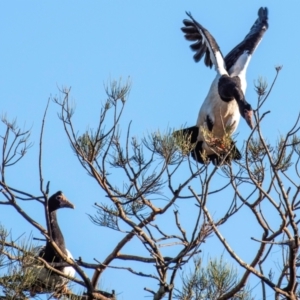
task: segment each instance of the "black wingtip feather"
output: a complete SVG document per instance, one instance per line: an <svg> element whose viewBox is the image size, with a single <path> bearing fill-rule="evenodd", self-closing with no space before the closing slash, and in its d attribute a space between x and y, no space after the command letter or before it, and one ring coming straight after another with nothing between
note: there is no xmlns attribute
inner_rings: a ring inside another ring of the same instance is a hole
<svg viewBox="0 0 300 300"><path fill-rule="evenodd" d="M191 12L187 12L186 10L186 15L192 19L193 19L192 14L191 16Z"/></svg>
<svg viewBox="0 0 300 300"><path fill-rule="evenodd" d="M189 34L197 33L196 32L196 31L194 27L190 26L185 26L187 27L182 27L181 29L184 33Z"/></svg>
<svg viewBox="0 0 300 300"><path fill-rule="evenodd" d="M185 19L184 18L183 23L186 27L193 27L193 22L191 20ZM183 28L185 28L184 26Z"/></svg>
<svg viewBox="0 0 300 300"><path fill-rule="evenodd" d="M192 41L198 40L199 38L199 33L187 33L189 34L185 34L184 36L187 40Z"/></svg>
<svg viewBox="0 0 300 300"><path fill-rule="evenodd" d="M204 62L207 67L212 68L213 63L212 62L210 58L210 54L209 49L206 49L206 52Z"/></svg>
<svg viewBox="0 0 300 300"><path fill-rule="evenodd" d="M266 7L261 7L258 11L258 15L261 20L265 20L268 19L268 8Z"/></svg>
<svg viewBox="0 0 300 300"><path fill-rule="evenodd" d="M192 50L197 51L195 55L194 56L194 60L197 62L199 62L205 53L207 49L206 47L199 47L199 45L193 44L190 46ZM197 44L199 44L198 42Z"/></svg>
<svg viewBox="0 0 300 300"><path fill-rule="evenodd" d="M201 41L197 41L197 42L190 45L190 48L194 51L198 51L201 46L202 46L202 42ZM205 47L203 47L204 51L203 49L204 54L206 50L206 46L204 45Z"/></svg>

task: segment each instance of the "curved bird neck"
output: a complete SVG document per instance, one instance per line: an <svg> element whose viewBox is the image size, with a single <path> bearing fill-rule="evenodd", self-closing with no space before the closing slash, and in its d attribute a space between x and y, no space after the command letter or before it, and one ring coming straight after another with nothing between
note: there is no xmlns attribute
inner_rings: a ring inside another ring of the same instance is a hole
<svg viewBox="0 0 300 300"><path fill-rule="evenodd" d="M238 103L245 101L243 93L241 89L241 82L239 77L235 76L236 77L231 77L227 75L224 75L219 78L218 83L218 92L221 99L225 102L229 102L235 99Z"/></svg>
<svg viewBox="0 0 300 300"><path fill-rule="evenodd" d="M51 235L52 239L57 245L63 253L67 254L65 246L64 238L58 224L56 210L49 212L49 218L51 230ZM56 254L56 253L52 246L49 242L47 242L45 250L44 259L49 262L59 262L63 260Z"/></svg>

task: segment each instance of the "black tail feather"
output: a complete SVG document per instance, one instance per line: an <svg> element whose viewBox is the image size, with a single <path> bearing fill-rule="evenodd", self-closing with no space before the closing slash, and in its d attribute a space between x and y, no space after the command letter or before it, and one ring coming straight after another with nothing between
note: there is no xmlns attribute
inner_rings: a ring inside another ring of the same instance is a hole
<svg viewBox="0 0 300 300"><path fill-rule="evenodd" d="M185 128L174 132L174 136L180 136L184 137L189 138L191 143L195 145L194 149L190 153L193 159L199 163L204 164L208 164L210 161L215 165L219 166L223 163L229 163L233 160L239 160L243 157L242 156L240 152L235 145L235 144L232 140L231 144L231 148L230 153L226 152L218 154L205 155L203 152L202 146L203 142L201 141L197 141L198 137L199 129L196 125L191 127Z"/></svg>
<svg viewBox="0 0 300 300"><path fill-rule="evenodd" d="M232 141L230 153L223 153L219 155L217 154L210 155L209 158L212 162L215 165L219 166L225 163L231 163L232 160L239 160L243 157L242 156L240 152L235 145L236 144Z"/></svg>
<svg viewBox="0 0 300 300"><path fill-rule="evenodd" d="M243 157L242 156L240 152L235 145L236 144L232 141L230 153L226 152L218 154L213 154L205 156L203 153L202 146L203 142L199 141L191 152L191 155L193 159L202 164L208 164L210 161L215 165L219 166L225 163L231 163L232 160L239 160Z"/></svg>
<svg viewBox="0 0 300 300"><path fill-rule="evenodd" d="M184 137L190 138L190 142L192 143L196 143L197 141L199 129L197 126L193 126L191 127L182 129L174 132L174 136L180 136L180 135Z"/></svg>
<svg viewBox="0 0 300 300"><path fill-rule="evenodd" d="M201 141L199 141L195 146L195 148L191 151L191 155L193 159L202 164L208 163L210 159L209 159L208 155L207 157L204 157L203 152L202 146L203 142Z"/></svg>

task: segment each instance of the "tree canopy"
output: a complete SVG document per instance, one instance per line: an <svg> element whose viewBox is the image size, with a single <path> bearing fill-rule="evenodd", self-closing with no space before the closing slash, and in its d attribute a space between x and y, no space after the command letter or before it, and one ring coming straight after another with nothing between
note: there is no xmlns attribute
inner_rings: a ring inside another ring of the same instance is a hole
<svg viewBox="0 0 300 300"><path fill-rule="evenodd" d="M11 122L6 116L2 116L1 147L1 206L9 206L42 234L64 260L66 265L71 265L76 271L76 278L69 278L72 283L69 289L60 293L54 290L51 297L74 299L118 299L118 282L127 273L141 279L142 285L134 285L127 288L144 289L146 295L154 299L253 299L258 297L266 300L271 290L277 299L298 299L298 251L299 247L297 211L299 207L299 116L286 134L279 136L276 142L269 141L263 134L264 122L269 113L264 107L281 68L277 66L275 79L269 88L264 79L259 79L255 86L258 98L255 113L256 126L244 143L242 160L217 166L196 164L188 154L194 146L183 138L174 137L172 129L153 132L141 139L134 136L129 123L127 129L120 130L120 121L131 87L130 81L112 81L105 88L107 99L102 105L98 123L82 132L73 123L75 111L70 89L60 89L60 96L51 98L46 108L40 132L38 161L40 194L36 194L11 185L7 174L14 174L14 167L27 157L31 147L30 130L20 129L15 121ZM97 226L106 227L110 231L119 233L119 240L113 245L102 244L107 256L99 260L99 249L89 249L96 260L88 262L80 256L70 260L60 251L49 232L49 213L46 208L51 186L43 174L44 132L47 122L47 110L50 103L58 108L60 122L79 164L104 193L105 197L94 202L94 213L88 215L85 222L92 222L96 227L90 238L106 239L97 235ZM46 268L58 273L54 265L34 256L29 234L23 240L13 236L14 229L1 224L1 253L0 257L1 275L1 298L6 299L25 299L30 296L30 282L35 280L24 271L24 261L29 257L38 261ZM46 227L36 220L36 215L25 212L28 201L43 205ZM118 274L112 288L99 285L101 277L110 269ZM207 242L215 240L218 256L211 256ZM252 251L245 256L240 245L246 241ZM230 223L235 225L235 231L228 227Z"/></svg>

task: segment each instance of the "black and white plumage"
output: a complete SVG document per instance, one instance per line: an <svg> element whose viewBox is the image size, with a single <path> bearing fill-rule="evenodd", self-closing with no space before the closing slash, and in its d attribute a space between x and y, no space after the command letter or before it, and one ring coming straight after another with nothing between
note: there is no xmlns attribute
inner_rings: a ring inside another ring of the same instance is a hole
<svg viewBox="0 0 300 300"><path fill-rule="evenodd" d="M213 36L188 13L190 20L185 19L183 22L185 26L181 28L184 33L187 40L195 42L190 46L192 50L196 52L193 59L198 63L204 55L204 62L206 66L210 67L214 66L217 74L211 85L209 92L200 109L196 125L179 131L175 132L176 136L180 131L185 136L189 136L191 143L196 143L195 147L191 153L193 158L199 162L204 163L204 156L218 165L222 159L222 155L227 155L229 149L232 155L228 155L228 160L242 158L240 153L232 141L230 147L223 154L221 145L215 147L211 145L218 144L227 135L231 136L237 128L241 116L245 119L250 128L253 129L252 116L253 113L251 105L245 100L246 80L246 71L253 53L257 47L268 27L268 9L261 7L258 12L258 18L243 41L234 48L224 59L219 47Z"/></svg>
<svg viewBox="0 0 300 300"><path fill-rule="evenodd" d="M50 271L42 265L37 263L36 259L27 260L25 263L25 269L27 273L30 272L34 277L33 282L29 288L32 296L38 293L45 293L61 291L65 288L69 280L66 278ZM70 251L66 249L65 242L57 220L57 210L61 208L74 208L74 204L70 203L61 191L59 191L51 196L48 201L48 207L51 236L53 241L67 257L73 259ZM38 257L42 258L49 263L54 263L54 267L66 275L73 277L75 276L75 271L73 267L69 266L64 266L64 261L55 251L50 242L47 241L45 246L39 247L35 247L32 252Z"/></svg>

